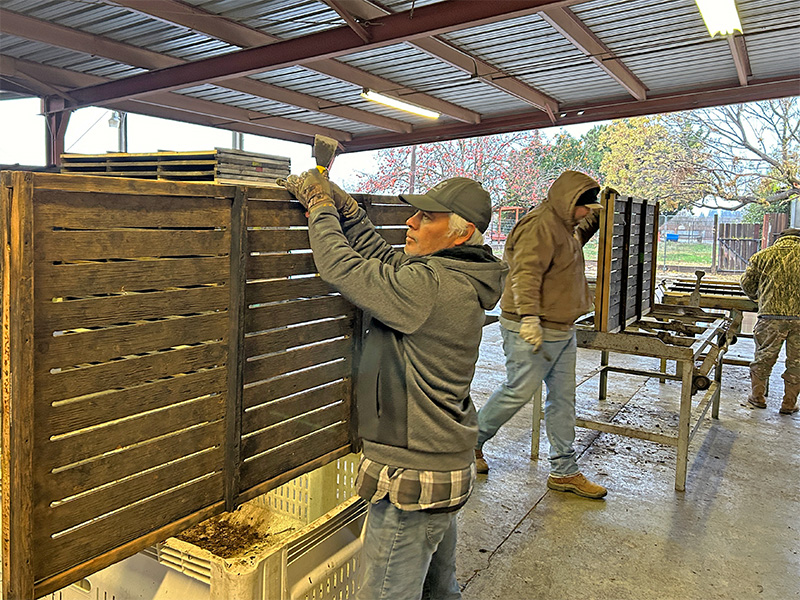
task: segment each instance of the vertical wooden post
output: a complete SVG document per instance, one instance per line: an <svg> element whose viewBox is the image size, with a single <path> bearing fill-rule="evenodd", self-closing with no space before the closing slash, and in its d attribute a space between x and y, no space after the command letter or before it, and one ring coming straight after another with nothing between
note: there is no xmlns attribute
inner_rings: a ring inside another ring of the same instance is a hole
<svg viewBox="0 0 800 600"><path fill-rule="evenodd" d="M595 293L595 330L602 331L609 331L610 280L612 256L612 249L616 192L608 188L604 192L601 201L605 207L601 214L600 220L597 267L597 275Z"/></svg>
<svg viewBox="0 0 800 600"><path fill-rule="evenodd" d="M226 510L230 511L234 509L239 495L241 459L241 434L243 395L244 345L245 296L246 278L247 234L246 217L247 207L245 187L237 186L231 209L231 221L230 278L229 329L227 374L228 380L228 398L226 413L226 443L224 469Z"/></svg>
<svg viewBox="0 0 800 600"><path fill-rule="evenodd" d="M712 258L711 273L716 275L717 271L717 248L718 238L719 216L715 211L713 220L712 249Z"/></svg>
<svg viewBox="0 0 800 600"><path fill-rule="evenodd" d="M33 173L5 172L0 187L3 220L2 245L2 472L2 551L3 568L2 597L6 600L34 598L34 585L32 535L33 529L33 434L34 394L33 383L34 361L33 312L34 308L33 249Z"/></svg>

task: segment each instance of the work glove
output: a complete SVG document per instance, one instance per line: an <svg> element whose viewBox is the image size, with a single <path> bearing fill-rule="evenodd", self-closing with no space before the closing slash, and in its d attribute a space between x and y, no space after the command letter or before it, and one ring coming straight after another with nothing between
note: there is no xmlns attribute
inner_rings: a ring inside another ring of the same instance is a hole
<svg viewBox="0 0 800 600"><path fill-rule="evenodd" d="M520 330L520 336L533 347L532 350L535 354L540 348L543 341L543 331L538 316L526 316L522 318Z"/></svg>
<svg viewBox="0 0 800 600"><path fill-rule="evenodd" d="M310 212L315 208L325 205L334 205L332 194L331 185L327 177L327 170L324 174L315 168L307 171L298 176L296 175L290 175L285 181L279 181L291 194L297 198L306 210Z"/></svg>
<svg viewBox="0 0 800 600"><path fill-rule="evenodd" d="M334 204L337 209L344 218L349 218L355 215L359 207L355 199L334 182L330 182L332 192L332 196Z"/></svg>

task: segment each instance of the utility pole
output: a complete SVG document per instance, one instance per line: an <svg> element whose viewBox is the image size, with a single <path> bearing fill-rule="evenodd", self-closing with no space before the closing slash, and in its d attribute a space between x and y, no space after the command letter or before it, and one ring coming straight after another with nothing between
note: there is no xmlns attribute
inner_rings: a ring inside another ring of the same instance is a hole
<svg viewBox="0 0 800 600"><path fill-rule="evenodd" d="M414 194L415 192L416 163L416 145L411 147L410 163L409 186L409 194Z"/></svg>

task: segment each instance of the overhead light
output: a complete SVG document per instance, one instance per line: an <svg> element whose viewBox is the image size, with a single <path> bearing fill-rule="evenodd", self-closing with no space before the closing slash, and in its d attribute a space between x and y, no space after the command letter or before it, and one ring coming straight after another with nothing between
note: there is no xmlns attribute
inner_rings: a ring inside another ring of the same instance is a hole
<svg viewBox="0 0 800 600"><path fill-rule="evenodd" d="M711 37L713 37L718 33L723 35L732 34L736 31L743 32L739 17L735 5L734 0L695 0Z"/></svg>
<svg viewBox="0 0 800 600"><path fill-rule="evenodd" d="M440 113L406 102L394 97L385 95L365 88L360 95L364 98L384 105L424 117L432 119L439 119Z"/></svg>
<svg viewBox="0 0 800 600"><path fill-rule="evenodd" d="M113 111L110 118L108 120L108 124L110 128L119 128L121 121L119 113L117 111Z"/></svg>

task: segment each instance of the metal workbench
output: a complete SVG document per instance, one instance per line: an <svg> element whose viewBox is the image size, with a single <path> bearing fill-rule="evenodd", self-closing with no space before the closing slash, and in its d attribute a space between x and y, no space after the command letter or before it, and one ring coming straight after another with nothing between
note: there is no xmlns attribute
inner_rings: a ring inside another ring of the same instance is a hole
<svg viewBox="0 0 800 600"><path fill-rule="evenodd" d="M689 444L710 406L712 418L718 418L723 357L728 347L730 331L733 321L728 314L708 311L698 307L684 307L659 304L646 316L630 325L623 331L613 333L594 330L591 317L576 324L577 347L601 351L598 401L606 400L609 372L657 378L663 383L667 379L681 381L681 388L678 415L678 431L675 435L581 418L576 419L577 426L678 447L675 477L675 490L685 490ZM651 357L662 359L662 371L653 371L620 367L610 364L609 359L613 353ZM534 407L531 457L538 458L540 426L542 415L541 389L534 396ZM693 421L692 408L692 396L698 391L704 392ZM675 361L675 373L667 373L663 365L670 360Z"/></svg>

